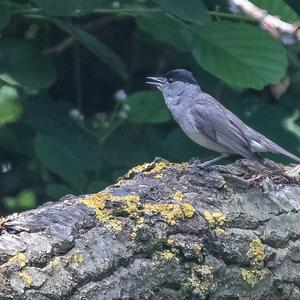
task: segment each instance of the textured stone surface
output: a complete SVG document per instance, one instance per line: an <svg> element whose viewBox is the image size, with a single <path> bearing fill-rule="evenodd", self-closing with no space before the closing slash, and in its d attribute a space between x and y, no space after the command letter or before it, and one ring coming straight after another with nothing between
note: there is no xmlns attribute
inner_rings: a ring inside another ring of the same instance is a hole
<svg viewBox="0 0 300 300"><path fill-rule="evenodd" d="M1 226L0 245L0 299L186 299L300 299L300 186L284 177L261 170L255 174L252 163L243 160L231 165L203 171L190 164L172 164L160 160L135 168L116 184L97 194L76 197L69 194L56 203L49 203L34 210L9 216Z"/></svg>

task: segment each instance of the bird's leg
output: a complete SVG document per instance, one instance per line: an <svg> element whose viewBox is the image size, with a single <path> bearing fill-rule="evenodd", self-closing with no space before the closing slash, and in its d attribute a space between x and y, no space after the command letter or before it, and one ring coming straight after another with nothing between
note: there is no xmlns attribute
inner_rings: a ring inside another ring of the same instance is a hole
<svg viewBox="0 0 300 300"><path fill-rule="evenodd" d="M229 154L223 154L213 159L209 160L205 162L199 163L201 164L197 163L196 166L200 168L204 168L210 165L215 163L216 162L229 156Z"/></svg>

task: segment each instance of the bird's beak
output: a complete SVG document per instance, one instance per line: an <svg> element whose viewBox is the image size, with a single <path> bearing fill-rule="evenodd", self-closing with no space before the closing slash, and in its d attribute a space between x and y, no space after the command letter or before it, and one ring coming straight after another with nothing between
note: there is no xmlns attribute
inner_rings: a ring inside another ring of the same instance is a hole
<svg viewBox="0 0 300 300"><path fill-rule="evenodd" d="M165 79L166 78L160 77L147 77L147 79L146 83L151 85L155 85L157 88L161 90L163 86Z"/></svg>

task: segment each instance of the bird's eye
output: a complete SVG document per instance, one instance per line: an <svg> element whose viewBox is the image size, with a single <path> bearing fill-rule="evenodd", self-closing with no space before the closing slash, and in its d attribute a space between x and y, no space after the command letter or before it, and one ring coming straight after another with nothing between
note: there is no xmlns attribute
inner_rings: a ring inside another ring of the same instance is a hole
<svg viewBox="0 0 300 300"><path fill-rule="evenodd" d="M168 83L172 83L173 82L173 78L168 78Z"/></svg>

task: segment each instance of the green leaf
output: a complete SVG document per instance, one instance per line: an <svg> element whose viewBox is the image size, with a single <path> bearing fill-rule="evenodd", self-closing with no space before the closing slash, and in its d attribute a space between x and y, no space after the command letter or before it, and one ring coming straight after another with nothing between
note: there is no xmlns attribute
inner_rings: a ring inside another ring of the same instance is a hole
<svg viewBox="0 0 300 300"><path fill-rule="evenodd" d="M18 98L18 94L15 88L8 86L5 85L0 88L0 126L5 125L3 124L14 122L18 120L22 112L22 105Z"/></svg>
<svg viewBox="0 0 300 300"><path fill-rule="evenodd" d="M194 27L194 39L191 46L194 57L199 64L206 70L219 77L229 84L241 87L251 87L257 89L262 89L265 85L278 82L282 78L286 71L287 65L287 56L284 48L279 41L274 39L265 31L250 25L244 24L237 24L225 21L218 21L206 26Z"/></svg>
<svg viewBox="0 0 300 300"><path fill-rule="evenodd" d="M297 13L283 0L252 0L251 2L261 8L265 9L269 14L280 16L281 19L286 21L291 22L299 21L299 17Z"/></svg>
<svg viewBox="0 0 300 300"><path fill-rule="evenodd" d="M10 20L10 10L8 5L6 1L2 0L0 0L0 30L1 30L7 26Z"/></svg>
<svg viewBox="0 0 300 300"><path fill-rule="evenodd" d="M35 207L36 207L36 196L34 192L30 190L23 190L23 191L18 194L18 195L14 197L8 196L4 197L3 202L5 207L10 210L22 210L31 209Z"/></svg>
<svg viewBox="0 0 300 300"><path fill-rule="evenodd" d="M98 40L97 38L76 26L69 22L64 22L57 19L53 19L54 23L61 28L71 34L87 48L93 53L100 58L106 63L111 66L113 70L117 72L122 78L126 79L128 76L125 66L119 56L108 47Z"/></svg>
<svg viewBox="0 0 300 300"><path fill-rule="evenodd" d="M166 0L155 0L155 2L159 4L162 9L166 12L170 14L178 17L182 19L183 20L188 21L194 23L200 23L202 24L206 22L210 19L206 8L201 1L197 0L190 0L186 1L180 0L172 0L174 1Z"/></svg>
<svg viewBox="0 0 300 300"><path fill-rule="evenodd" d="M95 8L98 8L102 6L105 1L101 0L84 0L86 1L74 0L33 0L46 14L56 16L77 16L84 15L84 14L92 12Z"/></svg>
<svg viewBox="0 0 300 300"><path fill-rule="evenodd" d="M80 192L83 192L87 183L87 178L78 157L72 152L69 145L61 141L58 141L51 137L47 135L39 133L36 138L34 145L37 156L41 164L59 176Z"/></svg>
<svg viewBox="0 0 300 300"><path fill-rule="evenodd" d="M170 120L170 115L163 98L161 93L152 91L141 91L131 95L127 98L126 102L129 106L129 111L128 118L131 122L142 123L151 123L155 124L166 122Z"/></svg>
<svg viewBox="0 0 300 300"><path fill-rule="evenodd" d="M79 165L81 170L86 171L99 170L102 164L101 147L98 137L89 131L80 126L76 121L70 118L70 106L65 102L56 103L45 97L28 98L24 103L23 121L30 125L38 131L48 136L51 143L53 144L62 145L63 151L71 156L76 158L76 165ZM58 156L59 161L64 164L59 157ZM50 136L54 141L50 140Z"/></svg>
<svg viewBox="0 0 300 300"><path fill-rule="evenodd" d="M167 15L157 13L155 14L139 16L136 19L139 28L152 36L157 40L167 43L178 49L183 51L187 51L187 45L186 41L183 37L188 27L188 26L179 21L174 18Z"/></svg>
<svg viewBox="0 0 300 300"><path fill-rule="evenodd" d="M0 78L12 85L17 85L36 90L48 87L56 81L56 71L54 67L46 57L44 57L42 53L31 44L21 40L11 39L0 40Z"/></svg>

